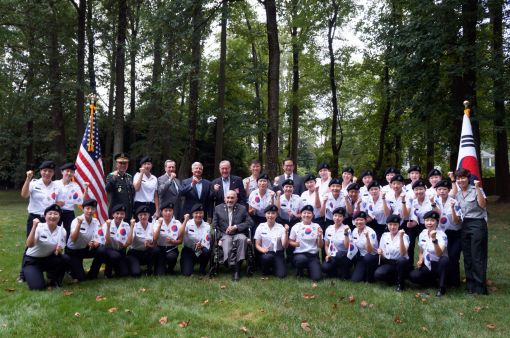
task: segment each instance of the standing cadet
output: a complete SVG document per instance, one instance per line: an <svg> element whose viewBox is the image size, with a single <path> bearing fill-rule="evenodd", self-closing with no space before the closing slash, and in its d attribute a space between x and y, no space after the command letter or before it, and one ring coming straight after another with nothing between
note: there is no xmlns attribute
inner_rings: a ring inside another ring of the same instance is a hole
<svg viewBox="0 0 510 338"><path fill-rule="evenodd" d="M318 167L318 172L319 176L317 179L316 186L319 187L319 197L325 195L328 191L329 193L329 183L332 179L329 165L326 163L321 163Z"/></svg>
<svg viewBox="0 0 510 338"><path fill-rule="evenodd" d="M49 286L61 286L65 271L67 270L69 263L69 257L63 253L65 246L66 231L62 227L57 225L60 221L61 209L58 205L52 204L44 210L45 223L40 222L38 218L34 218L32 228L26 242L27 249L23 261L23 272L30 290L39 290L44 289L46 285L44 275L46 270L49 281Z"/></svg>
<svg viewBox="0 0 510 338"><path fill-rule="evenodd" d="M345 207L346 196L341 189L341 183L338 179L334 178L330 180L329 187L330 191L325 195L321 196L321 207L320 211L321 213L321 217L324 217L324 227L328 226L334 223L333 220L333 210L339 207Z"/></svg>
<svg viewBox="0 0 510 338"><path fill-rule="evenodd" d="M136 210L139 206L145 205L149 208L149 212L152 217L158 218L160 210L159 209L158 182L156 176L151 174L152 164L152 158L149 156L144 156L140 161L140 167L139 172L136 173L133 179L133 186L135 190L134 202L133 209Z"/></svg>
<svg viewBox="0 0 510 338"><path fill-rule="evenodd" d="M267 174L264 173L257 177L257 183L258 189L253 190L250 194L248 200L248 210L253 220L254 224L252 231L254 233L258 225L266 220L264 212L267 206L274 204L275 192L269 189L269 184L270 180Z"/></svg>
<svg viewBox="0 0 510 338"><path fill-rule="evenodd" d="M378 240L379 241L382 235L386 230L386 218L391 212L389 209L384 207L385 202L382 197L380 186L378 181L374 179L368 186L369 196L363 199L361 205L361 211L366 212L368 216L367 221L368 221L367 225L371 227L376 232Z"/></svg>
<svg viewBox="0 0 510 338"><path fill-rule="evenodd" d="M350 185L350 184L354 182L354 170L351 166L347 166L342 169L342 173L341 178L342 176L341 188L343 195L347 195L348 192L347 189Z"/></svg>
<svg viewBox="0 0 510 338"><path fill-rule="evenodd" d="M413 184L421 178L421 167L417 165L413 165L407 170L408 174L408 178L412 181L406 185L403 189L406 194L406 199L410 199L414 198L413 187L412 189Z"/></svg>
<svg viewBox="0 0 510 338"><path fill-rule="evenodd" d="M267 275L271 273L280 278L286 277L287 273L285 263L284 251L288 244L288 236L289 226L285 223L285 227L278 223L275 222L278 214L278 208L274 205L270 205L265 208L266 223L260 223L260 225L255 232L254 238L257 251L260 253L260 262L263 274Z"/></svg>
<svg viewBox="0 0 510 338"><path fill-rule="evenodd" d="M125 221L129 222L132 216L134 191L132 176L126 172L128 167L129 159L126 153L117 153L114 157L116 164L116 170L109 174L106 179L106 191L110 194L109 203L109 216L111 219L112 215L111 208L119 203L125 207Z"/></svg>
<svg viewBox="0 0 510 338"><path fill-rule="evenodd" d="M363 171L360 177L361 180L363 184L360 189L360 195L363 200L369 196L369 189L368 187L373 180L374 182L374 175L372 171L370 170L367 170Z"/></svg>
<svg viewBox="0 0 510 338"><path fill-rule="evenodd" d="M181 254L180 265L182 274L186 276L192 275L194 270L194 266L197 262L199 265L199 272L202 276L206 274L206 268L210 258L210 224L204 221L204 207L200 204L195 204L191 209L192 220L189 219L189 214L185 214L183 225L181 228L184 233L183 238L183 246Z"/></svg>
<svg viewBox="0 0 510 338"><path fill-rule="evenodd" d="M75 210L75 205L82 204L83 200L87 197L89 183L85 181L85 185L83 193L79 185L75 182L73 180L76 168L75 163L66 163L60 167L62 179L56 182L59 187L59 192L56 199L57 203L62 209L62 223L66 231L68 237L70 234L70 226L75 217L74 208Z"/></svg>
<svg viewBox="0 0 510 338"><path fill-rule="evenodd" d="M390 193L392 190L391 186L391 182L392 178L396 175L400 175L400 171L397 169L393 167L388 167L385 172L385 174L386 184L382 183L380 184L383 184L383 188L382 186L381 191L384 195L384 193Z"/></svg>
<svg viewBox="0 0 510 338"><path fill-rule="evenodd" d="M437 196L437 192L435 188L436 184L442 180L442 175L440 170L433 168L428 174L428 180L430 184L430 186L427 190L427 196L428 198L433 197L435 198Z"/></svg>
<svg viewBox="0 0 510 338"><path fill-rule="evenodd" d="M262 170L260 161L256 160L252 160L250 164L250 168L251 176L244 178L243 181L244 186L245 190L247 196L251 196L249 195L258 188L258 179L260 175Z"/></svg>

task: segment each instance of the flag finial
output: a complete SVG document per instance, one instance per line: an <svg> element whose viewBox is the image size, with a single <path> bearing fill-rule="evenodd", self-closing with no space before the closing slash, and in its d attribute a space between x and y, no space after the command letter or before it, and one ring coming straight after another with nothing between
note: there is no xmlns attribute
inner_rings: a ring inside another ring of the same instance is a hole
<svg viewBox="0 0 510 338"><path fill-rule="evenodd" d="M464 108L465 106L464 113L465 114L469 117L470 117L470 102L467 100L466 100L463 102Z"/></svg>

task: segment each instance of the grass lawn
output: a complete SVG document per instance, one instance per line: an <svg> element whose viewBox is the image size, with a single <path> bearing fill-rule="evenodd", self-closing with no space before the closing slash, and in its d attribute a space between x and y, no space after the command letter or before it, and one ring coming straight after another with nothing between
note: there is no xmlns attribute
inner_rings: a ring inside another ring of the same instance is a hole
<svg viewBox="0 0 510 338"><path fill-rule="evenodd" d="M489 204L489 278L491 282L490 296L468 296L462 289L448 290L446 296L439 299L435 297L435 291L411 287L401 294L394 292L393 288L380 284L357 284L328 279L321 281L315 287L309 280L295 278L292 269L288 278L280 280L274 278L262 279L259 274L236 283L230 282L230 274L224 273L215 279L176 276L115 279L104 280L101 273L99 280L71 285L67 284L61 289L39 292L30 292L25 284L16 283L24 247L26 215L26 202L20 198L18 192L0 192L0 199L0 322L0 337L18 336L23 337L129 337L134 336L245 337L294 337L298 336L333 337L474 337L496 336L508 337L510 333L510 265L508 258L510 207L506 205ZM303 328L302 321L307 321L309 332Z"/></svg>

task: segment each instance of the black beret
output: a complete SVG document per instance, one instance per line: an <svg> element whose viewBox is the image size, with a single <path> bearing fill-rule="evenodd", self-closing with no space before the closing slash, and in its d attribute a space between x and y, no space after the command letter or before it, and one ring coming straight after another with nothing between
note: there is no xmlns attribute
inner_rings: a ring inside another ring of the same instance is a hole
<svg viewBox="0 0 510 338"><path fill-rule="evenodd" d="M399 215L395 214L391 214L387 217L386 221L387 225L389 223L396 223L400 224L401 223L401 219Z"/></svg>
<svg viewBox="0 0 510 338"><path fill-rule="evenodd" d="M335 214L343 214L341 215L345 217L346 215L346 209L343 207L337 207L337 208L333 210L332 214L334 215Z"/></svg>
<svg viewBox="0 0 510 338"><path fill-rule="evenodd" d="M269 181L270 181L270 180L269 176L265 173L262 173L262 175L261 173L257 179L257 182L262 179Z"/></svg>
<svg viewBox="0 0 510 338"><path fill-rule="evenodd" d="M374 175L372 171L370 170L366 170L362 172L360 178L362 179L367 176L371 176L374 177Z"/></svg>
<svg viewBox="0 0 510 338"><path fill-rule="evenodd" d="M411 165L407 171L409 173L413 171L416 171L421 172L421 167L417 165L412 165L412 167Z"/></svg>
<svg viewBox="0 0 510 338"><path fill-rule="evenodd" d="M391 183L395 182L393 181L398 181L403 183L404 181L404 179L402 175L398 174L394 175L396 176L393 176L390 182Z"/></svg>
<svg viewBox="0 0 510 338"><path fill-rule="evenodd" d="M166 202L168 203L163 204L160 208L161 211L168 208L169 209L174 209L174 203L170 202Z"/></svg>
<svg viewBox="0 0 510 338"><path fill-rule="evenodd" d="M376 180L372 181L367 187L367 190L369 190L374 187L380 188L380 185L378 181Z"/></svg>
<svg viewBox="0 0 510 338"><path fill-rule="evenodd" d="M193 213L197 211L204 211L203 205L199 203L193 205L190 212Z"/></svg>
<svg viewBox="0 0 510 338"><path fill-rule="evenodd" d="M352 183L348 185L347 190L347 191L354 190L358 190L360 189L360 185L357 183Z"/></svg>
<svg viewBox="0 0 510 338"><path fill-rule="evenodd" d="M94 199L87 199L83 201L82 206L82 207L91 206L95 208L97 207L97 201Z"/></svg>
<svg viewBox="0 0 510 338"><path fill-rule="evenodd" d="M60 170L62 171L68 169L70 169L74 171L76 170L76 167L74 163L70 162L68 163L66 163L61 166L60 165Z"/></svg>
<svg viewBox="0 0 510 338"><path fill-rule="evenodd" d="M270 204L272 205L268 205L264 210L264 213L271 212L278 212L278 208L274 205Z"/></svg>
<svg viewBox="0 0 510 338"><path fill-rule="evenodd" d="M50 211L55 211L59 213L60 215L62 214L62 210L60 206L56 204L53 204L49 206L44 210L44 215L45 215Z"/></svg>
<svg viewBox="0 0 510 338"><path fill-rule="evenodd" d="M139 161L140 166L147 162L153 163L152 162L152 158L149 156L145 156L141 158L140 163Z"/></svg>
<svg viewBox="0 0 510 338"><path fill-rule="evenodd" d="M420 179L420 180L415 181L412 185L412 189L414 189L418 187L421 187L426 188L426 185L424 181Z"/></svg>
<svg viewBox="0 0 510 338"><path fill-rule="evenodd" d="M312 174L308 174L304 176L304 181L305 183L309 181L314 181L316 180L316 176Z"/></svg>
<svg viewBox="0 0 510 338"><path fill-rule="evenodd" d="M388 167L385 171L385 176L391 173L396 174L400 174L400 170L397 169L393 167Z"/></svg>
<svg viewBox="0 0 510 338"><path fill-rule="evenodd" d="M40 170L45 169L55 169L56 166L54 161L50 160L46 160L42 162L39 167Z"/></svg>
<svg viewBox="0 0 510 338"><path fill-rule="evenodd" d="M135 215L139 215L141 213L146 213L150 214L150 210L148 206L144 205L141 205L136 209L135 214Z"/></svg>
<svg viewBox="0 0 510 338"><path fill-rule="evenodd" d="M429 178L433 176L442 176L441 171L440 171L437 169L432 169L428 174L428 178Z"/></svg>
<svg viewBox="0 0 510 338"><path fill-rule="evenodd" d="M354 169L350 166L346 166L348 167L344 167L342 170L342 173L347 172L353 175L354 175Z"/></svg>
<svg viewBox="0 0 510 338"><path fill-rule="evenodd" d="M314 208L310 205L306 205L302 207L301 212L305 211L309 211L313 213L314 212Z"/></svg>
<svg viewBox="0 0 510 338"><path fill-rule="evenodd" d="M111 212L112 214L116 212L121 211L125 212L126 210L125 206L121 204L118 204L112 207Z"/></svg>
<svg viewBox="0 0 510 338"><path fill-rule="evenodd" d="M423 219L427 219L431 218L436 220L437 222L439 219L439 215L436 211L432 210L427 212L426 212L423 217Z"/></svg>
<svg viewBox="0 0 510 338"><path fill-rule="evenodd" d="M329 187L334 184L336 184L340 185L341 183L339 179L335 178L331 179L328 185Z"/></svg>
<svg viewBox="0 0 510 338"><path fill-rule="evenodd" d="M323 169L327 169L330 170L330 168L328 164L326 163L321 163L318 167L317 171L318 170L319 171Z"/></svg>
<svg viewBox="0 0 510 338"><path fill-rule="evenodd" d="M295 186L294 185L294 181L291 179L287 179L282 182L282 187L286 186L287 185Z"/></svg>
<svg viewBox="0 0 510 338"><path fill-rule="evenodd" d="M451 181L444 179L440 181L433 187L436 188L442 187L446 188L451 189L452 187Z"/></svg>
<svg viewBox="0 0 510 338"><path fill-rule="evenodd" d="M360 211L355 214L354 213L353 220L354 220L358 218L362 218L366 219L368 217L367 213L363 211Z"/></svg>
<svg viewBox="0 0 510 338"><path fill-rule="evenodd" d="M118 162L129 162L129 157L127 153L121 152L120 153L116 153L114 156L114 160Z"/></svg>

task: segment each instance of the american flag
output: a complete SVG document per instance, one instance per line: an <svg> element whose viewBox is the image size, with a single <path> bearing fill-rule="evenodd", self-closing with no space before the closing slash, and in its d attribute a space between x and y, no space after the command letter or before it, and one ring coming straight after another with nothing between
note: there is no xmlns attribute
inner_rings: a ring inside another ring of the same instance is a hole
<svg viewBox="0 0 510 338"><path fill-rule="evenodd" d="M92 102L90 105L90 115L78 153L75 165L76 169L75 178L77 182L83 190L85 181L89 183L88 197L97 200L97 217L101 224L107 220L108 216L108 209L107 196L105 188L105 178L101 154L95 107Z"/></svg>

